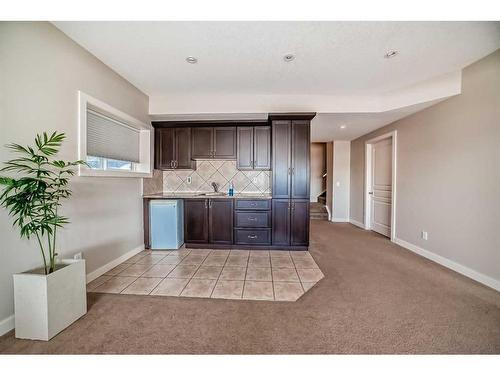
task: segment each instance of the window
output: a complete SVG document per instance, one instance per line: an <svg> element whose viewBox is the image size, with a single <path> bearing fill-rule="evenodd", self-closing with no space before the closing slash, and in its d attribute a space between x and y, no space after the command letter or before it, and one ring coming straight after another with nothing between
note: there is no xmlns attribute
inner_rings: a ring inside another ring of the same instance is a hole
<svg viewBox="0 0 500 375"><path fill-rule="evenodd" d="M86 161L90 169L99 170L119 170L134 171L135 163L129 161L125 161L106 158L87 155Z"/></svg>
<svg viewBox="0 0 500 375"><path fill-rule="evenodd" d="M79 145L79 158L86 161L88 165L79 167L79 175L86 176L146 177L150 177L152 169L151 162L151 130L150 125L145 124L110 106L79 91L80 108Z"/></svg>

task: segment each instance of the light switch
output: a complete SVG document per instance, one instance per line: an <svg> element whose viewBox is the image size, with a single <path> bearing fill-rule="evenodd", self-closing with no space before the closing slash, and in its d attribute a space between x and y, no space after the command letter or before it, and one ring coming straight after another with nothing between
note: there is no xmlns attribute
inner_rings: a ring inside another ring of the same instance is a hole
<svg viewBox="0 0 500 375"><path fill-rule="evenodd" d="M188 184L191 184L192 182L192 177L190 176L188 176L186 180L187 185Z"/></svg>

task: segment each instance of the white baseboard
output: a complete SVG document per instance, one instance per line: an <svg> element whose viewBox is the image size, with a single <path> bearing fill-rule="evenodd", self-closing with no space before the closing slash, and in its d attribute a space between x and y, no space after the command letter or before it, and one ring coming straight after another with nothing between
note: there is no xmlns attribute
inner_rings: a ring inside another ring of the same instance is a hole
<svg viewBox="0 0 500 375"><path fill-rule="evenodd" d="M424 249L398 238L394 238L393 242L415 253L433 261L448 268L453 270L478 282L490 287L500 292L500 281L483 274L472 269L455 262L449 259Z"/></svg>
<svg viewBox="0 0 500 375"><path fill-rule="evenodd" d="M331 221L333 222L337 222L342 223L349 222L349 219L345 218L332 218Z"/></svg>
<svg viewBox="0 0 500 375"><path fill-rule="evenodd" d="M14 315L13 313L12 315L0 321L0 336L1 336L12 330L15 326Z"/></svg>
<svg viewBox="0 0 500 375"><path fill-rule="evenodd" d="M135 255L144 250L144 244L124 254L118 258L110 262L87 274L87 283L88 283L94 280L98 277L102 275L130 258Z"/></svg>
<svg viewBox="0 0 500 375"><path fill-rule="evenodd" d="M349 222L354 225L363 229L365 229L365 227L364 223L351 219L349 219Z"/></svg>

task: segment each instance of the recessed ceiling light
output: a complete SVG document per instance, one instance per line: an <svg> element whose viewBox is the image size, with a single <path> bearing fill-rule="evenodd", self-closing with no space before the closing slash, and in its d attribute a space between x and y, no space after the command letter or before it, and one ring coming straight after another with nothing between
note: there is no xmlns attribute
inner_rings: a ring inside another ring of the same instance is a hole
<svg viewBox="0 0 500 375"><path fill-rule="evenodd" d="M388 51L384 56L384 58L388 59L391 58L395 57L399 52L395 50L390 50L392 51Z"/></svg>
<svg viewBox="0 0 500 375"><path fill-rule="evenodd" d="M186 61L191 64L196 64L198 61L198 59L192 56L190 56L186 58Z"/></svg>
<svg viewBox="0 0 500 375"><path fill-rule="evenodd" d="M283 58L285 62L289 62L295 59L295 55L291 54L286 54Z"/></svg>
<svg viewBox="0 0 500 375"><path fill-rule="evenodd" d="M346 125L342 125L341 124L340 129L345 129L346 127Z"/></svg>

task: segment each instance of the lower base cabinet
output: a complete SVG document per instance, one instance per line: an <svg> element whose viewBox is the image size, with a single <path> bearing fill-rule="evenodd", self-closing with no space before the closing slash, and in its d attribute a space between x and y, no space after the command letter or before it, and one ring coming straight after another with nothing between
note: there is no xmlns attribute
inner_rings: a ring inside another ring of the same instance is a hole
<svg viewBox="0 0 500 375"><path fill-rule="evenodd" d="M186 243L200 244L204 243L221 244L233 244L233 199L185 199L184 204L184 239Z"/></svg>
<svg viewBox="0 0 500 375"><path fill-rule="evenodd" d="M275 246L308 246L309 242L309 217L310 201L305 199L272 199L272 244Z"/></svg>
<svg viewBox="0 0 500 375"><path fill-rule="evenodd" d="M307 248L309 244L309 216L310 202L306 199L282 199L260 200L191 198L184 200L184 235L186 244L199 247L206 245L210 247L219 245L221 247L241 246L245 248L261 248L290 249L301 250Z"/></svg>

